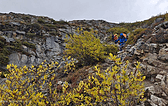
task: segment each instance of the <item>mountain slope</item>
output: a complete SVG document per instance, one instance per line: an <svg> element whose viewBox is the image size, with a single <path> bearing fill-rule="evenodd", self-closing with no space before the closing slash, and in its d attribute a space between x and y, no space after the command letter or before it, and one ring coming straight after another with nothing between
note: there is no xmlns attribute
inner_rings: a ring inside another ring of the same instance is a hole
<svg viewBox="0 0 168 106"><path fill-rule="evenodd" d="M145 97L149 98L144 103L146 106L151 105L158 105L163 106L168 104L168 85L167 87L168 79L168 44L168 14L157 16L145 21L132 23L121 23L119 24L111 23L101 20L76 20L68 22L62 21L64 20L56 21L47 17L29 15L21 14L10 13L8 14L0 14L0 59L1 71L5 70L6 64L13 63L20 67L25 65L29 66L32 64L37 65L41 63L42 61L47 60L48 64L51 61L56 61L61 62L63 54L65 47L64 39L66 35L75 34L79 35L75 30L80 27L86 30L94 29L98 31L98 34L95 36L100 38L102 43L105 42L113 44L114 42L109 41L111 34L108 29L115 27L123 27L128 29L131 33L129 37L133 37L133 43L128 42L122 53L118 54L118 57L122 57L123 61L128 60L130 61L129 68L131 70L135 70L135 61L140 61L142 69L143 74L147 76L145 83L146 89ZM60 79L63 81L72 79L71 84L74 85L81 80L86 79L88 74L95 73L89 66L86 66L74 73L70 73L69 76L60 75ZM138 28L146 28L143 32L136 34L133 32ZM103 69L107 68L111 63L107 61L105 63L101 63Z"/></svg>

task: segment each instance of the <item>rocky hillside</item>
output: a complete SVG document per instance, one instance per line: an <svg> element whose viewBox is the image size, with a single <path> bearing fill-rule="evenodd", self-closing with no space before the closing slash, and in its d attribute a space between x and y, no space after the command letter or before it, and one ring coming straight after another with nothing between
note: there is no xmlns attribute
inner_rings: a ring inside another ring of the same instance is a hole
<svg viewBox="0 0 168 106"><path fill-rule="evenodd" d="M145 96L148 98L146 102L145 101L145 106L167 106L168 104L168 85L167 87L168 81L168 21L164 22L160 21L159 23L156 24L156 22L156 20L152 25L148 27L148 29L144 32L140 34L139 38L135 44L131 45L127 45L124 52L118 55L119 56L123 58L125 60L129 60L131 61L130 68L132 71L135 67L134 68L134 64L136 61L140 61L141 63L141 70L147 78L145 82L146 90ZM157 26L153 26L154 23Z"/></svg>
<svg viewBox="0 0 168 106"><path fill-rule="evenodd" d="M81 26L84 30L88 30L93 29L98 31L98 35L101 39L103 41L111 34L107 33L106 34L106 30L110 28L115 26L117 24L111 23L110 23L100 20L95 21L95 20L72 21L68 22L62 21L64 20L56 21L47 17L29 15L21 14L10 13L8 14L0 14L0 55L0 60L1 70L5 69L6 65L12 63L18 65L16 66L21 66L34 64L35 65L40 63L44 60L50 61L51 60L56 61L60 61L62 58L63 51L65 46L64 39L66 35L72 34L76 33L76 29Z"/></svg>
<svg viewBox="0 0 168 106"><path fill-rule="evenodd" d="M145 21L133 23L121 23L119 24L111 23L101 20L77 20L66 22L62 20L56 21L50 18L46 17L29 15L21 14L10 13L8 14L0 14L0 66L1 71L5 70L6 65L11 63L15 64L20 67L25 65L29 66L32 64L36 65L40 63L44 60L51 61L56 61L61 62L62 58L65 47L64 39L66 35L74 34L78 34L76 31L77 28L81 27L85 30L93 29L98 31L98 35L95 35L100 38L102 42L107 42L107 40L110 36L110 34L107 30L114 27L123 27L127 28L132 32L137 28L146 28L143 32L134 35L134 42L131 44L128 43L123 52L119 53L117 57L121 57L123 61L128 60L130 61L129 69L134 71L135 67L134 64L137 60L141 62L141 70L146 77L145 84L146 88L145 96L148 100L143 103L146 106L168 106L168 44L168 27L167 14L165 15L157 16ZM85 78L89 73L93 73L93 70L88 66L81 69L76 73L72 73L66 78L62 78L62 82L71 79L73 77L77 78L72 80L74 81L79 81ZM105 61L107 62L103 63L102 62L103 68L110 66L111 62ZM71 80L71 85L73 83Z"/></svg>

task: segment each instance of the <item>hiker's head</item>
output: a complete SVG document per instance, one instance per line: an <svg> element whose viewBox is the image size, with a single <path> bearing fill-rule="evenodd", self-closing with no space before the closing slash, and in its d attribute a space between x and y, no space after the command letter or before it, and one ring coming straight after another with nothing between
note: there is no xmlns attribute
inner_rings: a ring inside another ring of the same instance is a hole
<svg viewBox="0 0 168 106"><path fill-rule="evenodd" d="M121 33L120 36L123 37L123 33Z"/></svg>

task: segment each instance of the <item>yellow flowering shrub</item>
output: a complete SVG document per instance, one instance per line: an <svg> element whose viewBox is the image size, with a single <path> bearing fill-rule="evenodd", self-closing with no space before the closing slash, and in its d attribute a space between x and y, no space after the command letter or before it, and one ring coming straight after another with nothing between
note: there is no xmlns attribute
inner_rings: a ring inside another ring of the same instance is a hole
<svg viewBox="0 0 168 106"><path fill-rule="evenodd" d="M58 62L52 62L49 64L45 61L40 64L41 65L36 66L26 67L26 66L19 68L15 65L13 64L7 65L7 68L10 73L9 74L5 74L5 76L7 79L4 84L0 86L0 106L6 105L13 106L37 106L35 105L41 106L45 106L45 105L53 103L55 99L53 99L57 96L58 96L56 91L57 87L56 82L56 78L58 77L57 73L58 71L63 74L66 72L68 72L74 70L74 63L73 59L69 58L67 59L63 59L65 62L65 64L62 64L63 68Z"/></svg>
<svg viewBox="0 0 168 106"><path fill-rule="evenodd" d="M40 66L33 66L29 68L25 66L21 68L17 68L17 66L12 64L7 66L7 68L10 72L10 74L6 75L7 80L6 80L4 85L0 86L0 105L19 106L63 106L67 105L88 106L98 105L110 103L116 106L122 106L135 105L137 102L145 100L143 97L144 89L143 81L145 78L139 70L140 66L140 62L137 62L136 69L131 71L132 72L127 71L128 62L122 63L120 59L110 53L109 59L115 63L112 66L103 71L98 68L96 65L94 69L95 73L88 77L87 81L81 81L76 88L71 88L67 81L62 85L61 91L57 89L58 87L56 83L56 80L58 76L56 72L58 72L60 68L60 64L56 62L51 62L50 64L46 64L44 60ZM66 72L73 70L74 64L73 60L67 63L63 69Z"/></svg>
<svg viewBox="0 0 168 106"><path fill-rule="evenodd" d="M111 53L109 59L114 61L115 63L112 67L106 68L108 69L103 72L101 72L99 68L95 65L95 71L96 71L95 75L89 77L87 82L81 81L78 86L79 87L72 89L74 90L70 92L66 92L65 96L63 96L61 102L60 100L61 105L69 105L70 103L74 105L86 106L91 105L91 106L96 105L101 105L101 103L111 103L111 105L118 106L127 106L134 105L139 102L145 100L143 96L144 96L144 84L143 82L145 78L145 76L143 76L139 70L140 66L140 62L137 62L136 68L137 69L129 73L127 71L128 62L122 67L121 67L123 63L121 62L120 58L115 57ZM66 91L66 87L64 87L64 92Z"/></svg>
<svg viewBox="0 0 168 106"><path fill-rule="evenodd" d="M104 51L104 47L102 43L101 45L100 39L99 39L94 36L96 33L96 31L91 30L90 32L88 31L83 31L83 29L79 29L78 27L77 32L80 34L78 35L74 34L69 37L67 35L66 40L67 44L66 45L66 49L65 51L66 55L71 56L76 59L83 65L89 65L95 63L97 61L104 60L105 58L104 54L107 52Z"/></svg>

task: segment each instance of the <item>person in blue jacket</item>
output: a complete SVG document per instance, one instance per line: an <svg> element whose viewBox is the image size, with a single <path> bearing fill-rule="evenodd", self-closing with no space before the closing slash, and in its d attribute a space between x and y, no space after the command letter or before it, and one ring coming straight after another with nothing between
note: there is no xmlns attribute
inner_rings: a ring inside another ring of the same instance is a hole
<svg viewBox="0 0 168 106"><path fill-rule="evenodd" d="M122 52L122 49L125 45L126 40L127 41L126 37L124 37L123 33L121 33L119 38L114 42L117 43L119 42L120 47L119 45L120 52L121 50Z"/></svg>

